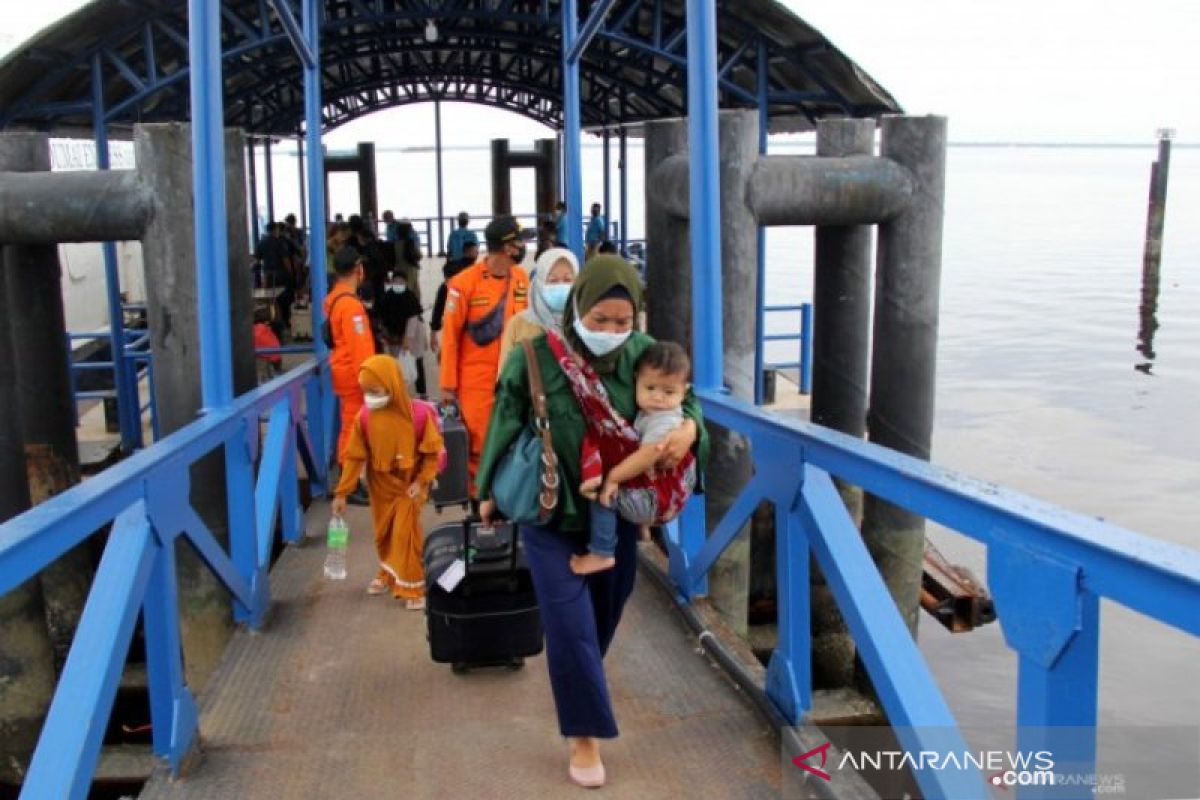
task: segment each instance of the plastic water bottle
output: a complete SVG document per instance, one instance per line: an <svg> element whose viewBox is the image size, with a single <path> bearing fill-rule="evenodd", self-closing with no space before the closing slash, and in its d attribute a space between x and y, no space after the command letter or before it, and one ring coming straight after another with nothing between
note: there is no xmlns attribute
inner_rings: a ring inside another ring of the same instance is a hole
<svg viewBox="0 0 1200 800"><path fill-rule="evenodd" d="M327 531L327 553L324 565L324 575L327 580L344 580L347 576L346 559L349 531L344 519L339 516L333 516L330 521Z"/></svg>

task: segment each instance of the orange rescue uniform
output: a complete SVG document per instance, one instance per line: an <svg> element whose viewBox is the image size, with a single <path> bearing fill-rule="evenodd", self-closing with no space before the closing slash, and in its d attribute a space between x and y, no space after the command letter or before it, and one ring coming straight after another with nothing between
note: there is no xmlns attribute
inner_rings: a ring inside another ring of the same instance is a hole
<svg viewBox="0 0 1200 800"><path fill-rule="evenodd" d="M507 284L508 298L504 313L505 322L528 308L530 284L527 273L519 266L513 266L507 275L500 277L490 274L486 259L464 270L449 281L443 326L443 339L440 366L440 387L457 392L459 407L470 438L469 473L474 480L494 401L494 393L499 367L501 335L486 345L477 345L466 328L467 323L475 323L487 316L499 303Z"/></svg>
<svg viewBox="0 0 1200 800"><path fill-rule="evenodd" d="M339 282L328 295L323 306L325 316L329 320L334 343L330 356L330 366L333 391L339 397L341 424L337 452L339 464L344 461L350 436L364 402L363 394L358 382L359 371L364 361L376 354L376 346L366 309L355 292Z"/></svg>

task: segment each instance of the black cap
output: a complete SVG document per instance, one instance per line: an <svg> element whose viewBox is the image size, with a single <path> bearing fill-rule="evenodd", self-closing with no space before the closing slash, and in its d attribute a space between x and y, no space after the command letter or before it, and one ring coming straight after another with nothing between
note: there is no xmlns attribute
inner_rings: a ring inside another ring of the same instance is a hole
<svg viewBox="0 0 1200 800"><path fill-rule="evenodd" d="M512 215L503 215L495 218L487 226L485 230L485 239L489 249L497 248L505 244L519 240L528 241L536 236L536 231L522 228L517 220Z"/></svg>
<svg viewBox="0 0 1200 800"><path fill-rule="evenodd" d="M337 273L341 274L347 272L356 266L362 260L358 250L349 246L343 246L337 250L334 256L334 268Z"/></svg>

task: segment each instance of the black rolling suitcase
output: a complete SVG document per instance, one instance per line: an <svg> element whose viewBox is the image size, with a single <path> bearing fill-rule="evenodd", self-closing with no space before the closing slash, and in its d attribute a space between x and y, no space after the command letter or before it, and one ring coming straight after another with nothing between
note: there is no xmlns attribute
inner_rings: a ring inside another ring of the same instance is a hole
<svg viewBox="0 0 1200 800"><path fill-rule="evenodd" d="M442 433L447 456L447 468L439 474L430 494L435 507L439 512L445 507L458 505L466 507L470 499L470 492L468 468L469 452L469 436L456 407L443 407Z"/></svg>
<svg viewBox="0 0 1200 800"><path fill-rule="evenodd" d="M492 529L483 529L478 521L464 520L437 527L426 537L423 556L427 591L427 635L433 660L440 663L451 663L457 673L474 666L507 666L514 669L521 666L525 657L539 654L543 647L543 634L537 602L524 552L514 527L501 522ZM461 559L465 575L448 592L438 580Z"/></svg>

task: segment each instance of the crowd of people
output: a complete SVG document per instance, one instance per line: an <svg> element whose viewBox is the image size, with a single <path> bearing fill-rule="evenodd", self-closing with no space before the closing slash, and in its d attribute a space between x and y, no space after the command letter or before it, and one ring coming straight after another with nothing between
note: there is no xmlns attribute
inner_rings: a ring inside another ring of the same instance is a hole
<svg viewBox="0 0 1200 800"><path fill-rule="evenodd" d="M365 590L371 595L392 595L413 610L424 606L421 511L436 477L442 433L414 410L436 379L439 403L458 410L469 437L468 469L475 516L486 526L499 517L492 491L498 465L535 414L527 361L531 352L540 373L559 479L556 512L547 524L519 526L538 601L560 731L570 742L568 773L577 784L596 787L606 780L598 742L618 734L602 663L634 584L636 543L648 526L662 524L678 514L687 498L702 487L708 444L699 405L690 392L690 361L682 346L656 341L636 328L642 305L641 275L611 247L600 205L593 206L586 236L587 257L583 266L565 244L566 208L560 203L554 216L530 231L508 214L491 219L484 230L484 252L465 212L445 244L446 260L427 329L419 288L420 244L410 223L385 212L383 238L359 216L334 220L328 238L331 287L324 304L333 388L340 403L341 432L336 446L340 475L333 492L332 511L340 515L348 503L370 504L379 569ZM286 226L275 226L259 246L263 275L277 275L294 294L303 284ZM435 376L422 371L426 353L438 356ZM529 242L538 238L531 272L525 270Z"/></svg>

